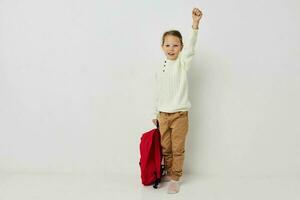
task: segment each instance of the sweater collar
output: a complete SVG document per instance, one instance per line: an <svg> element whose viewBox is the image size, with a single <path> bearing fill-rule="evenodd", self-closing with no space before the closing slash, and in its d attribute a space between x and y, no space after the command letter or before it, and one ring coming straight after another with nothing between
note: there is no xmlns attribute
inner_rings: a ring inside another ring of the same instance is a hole
<svg viewBox="0 0 300 200"><path fill-rule="evenodd" d="M178 58L175 60L170 60L166 58L165 57L165 62L171 64L175 63L176 62Z"/></svg>

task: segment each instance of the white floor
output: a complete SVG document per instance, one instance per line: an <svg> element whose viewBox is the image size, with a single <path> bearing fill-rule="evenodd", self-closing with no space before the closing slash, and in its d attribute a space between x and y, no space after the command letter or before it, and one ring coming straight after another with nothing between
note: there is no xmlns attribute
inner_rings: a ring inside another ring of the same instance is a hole
<svg viewBox="0 0 300 200"><path fill-rule="evenodd" d="M117 200L128 199L133 200L137 199L146 200L178 199L191 200L272 200L300 200L300 179L292 178L260 178L256 179L252 178L214 178L195 176L185 176L181 184L181 189L180 193L173 195L166 194L166 184L162 184L160 188L156 190L151 187L145 187L140 184L140 180L138 176L128 175L107 175L102 176L98 175L52 174L0 174L0 200L97 200Z"/></svg>

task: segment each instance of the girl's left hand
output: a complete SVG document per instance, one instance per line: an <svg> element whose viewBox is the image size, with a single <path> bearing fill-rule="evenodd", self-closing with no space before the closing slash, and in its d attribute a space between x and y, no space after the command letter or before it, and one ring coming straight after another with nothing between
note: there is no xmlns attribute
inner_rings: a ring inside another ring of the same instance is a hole
<svg viewBox="0 0 300 200"><path fill-rule="evenodd" d="M199 22L203 14L202 13L198 8L194 8L192 12L192 15L193 21Z"/></svg>

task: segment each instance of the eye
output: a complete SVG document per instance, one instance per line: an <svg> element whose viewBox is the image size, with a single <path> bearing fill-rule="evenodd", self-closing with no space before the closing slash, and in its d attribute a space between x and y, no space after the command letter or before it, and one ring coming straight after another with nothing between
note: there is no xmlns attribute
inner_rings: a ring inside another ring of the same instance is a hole
<svg viewBox="0 0 300 200"><path fill-rule="evenodd" d="M174 47L178 47L178 45L174 45Z"/></svg>
<svg viewBox="0 0 300 200"><path fill-rule="evenodd" d="M165 45L166 47L170 47L170 45Z"/></svg>

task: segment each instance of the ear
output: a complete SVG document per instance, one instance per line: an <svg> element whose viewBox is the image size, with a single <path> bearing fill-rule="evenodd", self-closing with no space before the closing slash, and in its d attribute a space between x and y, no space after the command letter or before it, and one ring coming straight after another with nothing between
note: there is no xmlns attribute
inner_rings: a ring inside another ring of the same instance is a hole
<svg viewBox="0 0 300 200"><path fill-rule="evenodd" d="M181 51L180 49L181 52L184 46L182 43L181 47Z"/></svg>

